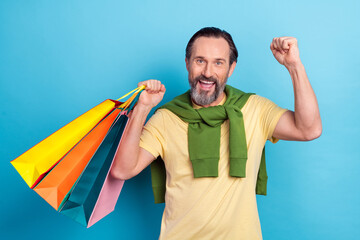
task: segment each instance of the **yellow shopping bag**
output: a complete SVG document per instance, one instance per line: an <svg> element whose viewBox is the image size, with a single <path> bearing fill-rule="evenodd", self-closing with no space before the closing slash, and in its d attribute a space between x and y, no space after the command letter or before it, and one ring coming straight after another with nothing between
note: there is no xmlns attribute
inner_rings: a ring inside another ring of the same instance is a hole
<svg viewBox="0 0 360 240"><path fill-rule="evenodd" d="M39 181L88 133L105 117L116 107L119 108L124 108L128 107L132 100L135 98L136 94L146 87L142 86L135 89L117 100L112 100L108 99L88 111L66 125L12 161L11 162L12 164L26 182L30 188L34 188ZM131 98L123 103L117 101L127 96L135 91L135 93Z"/></svg>

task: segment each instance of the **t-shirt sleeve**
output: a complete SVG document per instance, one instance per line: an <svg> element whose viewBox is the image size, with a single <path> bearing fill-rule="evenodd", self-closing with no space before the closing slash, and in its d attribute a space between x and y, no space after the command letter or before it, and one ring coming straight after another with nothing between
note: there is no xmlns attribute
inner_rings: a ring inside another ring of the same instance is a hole
<svg viewBox="0 0 360 240"><path fill-rule="evenodd" d="M255 95L256 97L256 101L258 101L260 109L259 113L260 123L262 127L264 136L273 143L275 143L280 139L274 138L273 133L278 122L280 118L287 110L288 109L282 108L280 107L270 100L264 97L259 96Z"/></svg>
<svg viewBox="0 0 360 240"><path fill-rule="evenodd" d="M145 125L141 134L139 146L149 152L156 158L160 155L163 159L164 153L164 149L165 137L164 139L165 131L164 120L162 112L160 110L155 112L155 113L149 120Z"/></svg>

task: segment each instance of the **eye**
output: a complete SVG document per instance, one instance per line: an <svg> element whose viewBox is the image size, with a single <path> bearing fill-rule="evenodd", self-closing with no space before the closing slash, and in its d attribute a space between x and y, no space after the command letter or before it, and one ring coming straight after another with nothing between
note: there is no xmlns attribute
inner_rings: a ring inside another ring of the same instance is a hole
<svg viewBox="0 0 360 240"><path fill-rule="evenodd" d="M199 64L205 63L204 62L204 60L200 59L198 59L195 61Z"/></svg>
<svg viewBox="0 0 360 240"><path fill-rule="evenodd" d="M218 66L221 66L222 64L222 62L221 61L217 61L215 64Z"/></svg>

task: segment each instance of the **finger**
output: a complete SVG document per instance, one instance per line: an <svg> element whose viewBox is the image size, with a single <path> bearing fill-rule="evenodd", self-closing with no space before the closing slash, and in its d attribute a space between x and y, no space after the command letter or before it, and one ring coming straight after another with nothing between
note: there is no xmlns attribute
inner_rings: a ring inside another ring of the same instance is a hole
<svg viewBox="0 0 360 240"><path fill-rule="evenodd" d="M156 87L156 91L159 92L161 88L161 82L158 80L155 81Z"/></svg>
<svg viewBox="0 0 360 240"><path fill-rule="evenodd" d="M297 39L293 37L284 37L284 40L288 43L289 47L290 45L294 45L295 44L296 46L297 42Z"/></svg>
<svg viewBox="0 0 360 240"><path fill-rule="evenodd" d="M161 87L160 81L156 80L153 80L153 91L154 93L158 93L160 91L160 87Z"/></svg>
<svg viewBox="0 0 360 240"><path fill-rule="evenodd" d="M274 43L275 51L273 51L274 54L278 53L283 54L283 52L279 43L279 38L274 38L273 43Z"/></svg>
<svg viewBox="0 0 360 240"><path fill-rule="evenodd" d="M273 42L272 42L275 50L279 50L278 49L276 38L273 38Z"/></svg>
<svg viewBox="0 0 360 240"><path fill-rule="evenodd" d="M147 81L147 86L146 91L147 89L148 93L158 93L160 90L161 86L161 82L158 80L157 80L152 79Z"/></svg>
<svg viewBox="0 0 360 240"><path fill-rule="evenodd" d="M291 37L285 36L281 38L285 40L293 39L295 37Z"/></svg>
<svg viewBox="0 0 360 240"><path fill-rule="evenodd" d="M298 42L296 38L292 37L293 38L289 39L290 43L289 44L290 48L292 46L296 46L297 47L298 46Z"/></svg>
<svg viewBox="0 0 360 240"><path fill-rule="evenodd" d="M166 89L164 85L162 83L161 86L160 91L163 93L165 93Z"/></svg>
<svg viewBox="0 0 360 240"><path fill-rule="evenodd" d="M154 93L154 81L153 80L149 80L148 85L148 89L147 89L149 93Z"/></svg>
<svg viewBox="0 0 360 240"><path fill-rule="evenodd" d="M145 91L149 93L149 92L151 88L150 80L145 80L147 81L144 81L138 84L145 85Z"/></svg>
<svg viewBox="0 0 360 240"><path fill-rule="evenodd" d="M275 38L275 41L277 48L276 50L282 54L284 53L281 46L280 39L281 38Z"/></svg>
<svg viewBox="0 0 360 240"><path fill-rule="evenodd" d="M283 39L281 42L281 46L283 50L289 50L290 49L289 42L287 39Z"/></svg>
<svg viewBox="0 0 360 240"><path fill-rule="evenodd" d="M275 50L273 42L271 42L270 47L271 51Z"/></svg>
<svg viewBox="0 0 360 240"><path fill-rule="evenodd" d="M287 40L283 38L279 38L279 44L281 49L281 53L283 54L288 52L288 48L289 49Z"/></svg>
<svg viewBox="0 0 360 240"><path fill-rule="evenodd" d="M284 54L284 51L282 47L282 43L281 38L277 38L276 41L278 48L278 50L282 53L280 54Z"/></svg>
<svg viewBox="0 0 360 240"><path fill-rule="evenodd" d="M272 52L275 57L277 53L279 53L278 49L277 49L275 44L277 43L274 41L272 42L270 47Z"/></svg>
<svg viewBox="0 0 360 240"><path fill-rule="evenodd" d="M275 55L277 50L275 48L273 43L271 43L270 48L273 54L274 55Z"/></svg>
<svg viewBox="0 0 360 240"><path fill-rule="evenodd" d="M145 84L145 81L144 81L140 82L136 85L139 87L147 84Z"/></svg>

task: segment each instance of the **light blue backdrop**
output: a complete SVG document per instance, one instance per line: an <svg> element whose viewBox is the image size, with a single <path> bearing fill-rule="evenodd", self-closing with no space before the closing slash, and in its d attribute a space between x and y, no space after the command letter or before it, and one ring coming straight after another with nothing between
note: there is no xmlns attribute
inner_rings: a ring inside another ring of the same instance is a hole
<svg viewBox="0 0 360 240"><path fill-rule="evenodd" d="M31 1L1 0L0 5L0 169L1 186L0 211L0 239L157 239L164 205L154 205L152 196L149 169L144 170L140 175L126 182L114 212L88 230L55 211L27 186L9 162L40 141L67 123L105 99L119 97L136 86L137 82L152 78L161 80L168 88L164 101L168 101L188 88L184 59L185 45L194 32L205 26L217 26L231 33L240 52L237 67L229 83L245 91L254 92L270 99L282 107L293 109L293 91L290 77L286 69L275 60L269 48L272 38L282 36L293 36L298 39L300 55L319 102L323 124L323 135L313 142L289 142L281 141L275 145L268 143L268 167L269 177L268 196L257 198L264 239L357 239L360 233L360 197L358 183L360 168L359 128L360 52L359 44L360 34L359 1L315 1L311 0L295 1L284 0L272 1L215 1L209 0L187 1L117 1L113 0L53 1Z"/></svg>

